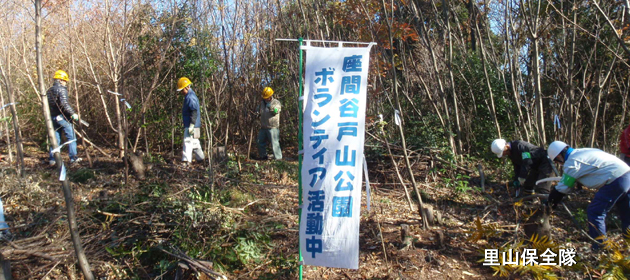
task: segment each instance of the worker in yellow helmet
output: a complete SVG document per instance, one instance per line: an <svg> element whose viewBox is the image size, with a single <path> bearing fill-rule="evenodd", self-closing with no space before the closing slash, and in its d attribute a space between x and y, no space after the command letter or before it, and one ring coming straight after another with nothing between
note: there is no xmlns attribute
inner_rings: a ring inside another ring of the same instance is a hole
<svg viewBox="0 0 630 280"><path fill-rule="evenodd" d="M52 87L47 90L47 95L50 113L57 143L61 145L60 129L61 131L62 129L68 141L77 140L74 131L72 121L79 121L79 117L68 101L68 93L67 84L69 80L68 74L62 70L55 71L53 78L54 82ZM73 164L82 160L77 155L77 146L76 141L74 141L68 144L69 150L70 163ZM49 159L50 166L57 165L51 148Z"/></svg>
<svg viewBox="0 0 630 280"><path fill-rule="evenodd" d="M267 146L271 141L274 157L277 160L282 159L282 153L279 142L279 128L281 105L280 101L273 97L274 90L269 87L265 87L262 92L261 97L263 99L258 107L258 111L261 117L261 128L257 139L259 154L259 158L262 160L268 160L267 151Z"/></svg>
<svg viewBox="0 0 630 280"><path fill-rule="evenodd" d="M196 160L201 162L204 158L204 154L199 140L201 123L200 120L200 110L199 101L195 93L191 88L192 82L186 77L181 77L177 83L177 91L184 95L184 99L182 111L182 115L184 128L184 137L182 161L187 165L191 163L193 154L194 154Z"/></svg>

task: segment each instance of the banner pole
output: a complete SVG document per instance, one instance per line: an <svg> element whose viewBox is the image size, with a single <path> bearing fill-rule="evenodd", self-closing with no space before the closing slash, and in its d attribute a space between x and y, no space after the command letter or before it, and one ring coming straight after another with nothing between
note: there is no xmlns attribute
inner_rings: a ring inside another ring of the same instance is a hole
<svg viewBox="0 0 630 280"><path fill-rule="evenodd" d="M302 173L301 175L302 168L303 154L299 152L304 150L303 144L303 94L303 52L301 48L303 42L303 38L301 36L298 40L299 44L299 77L298 100L298 116L299 120L298 141L298 183L299 187L298 200L299 209L298 210L299 218L298 229L302 228L301 227L302 202ZM298 232L299 269L299 280L303 280L303 259L301 249L301 239Z"/></svg>

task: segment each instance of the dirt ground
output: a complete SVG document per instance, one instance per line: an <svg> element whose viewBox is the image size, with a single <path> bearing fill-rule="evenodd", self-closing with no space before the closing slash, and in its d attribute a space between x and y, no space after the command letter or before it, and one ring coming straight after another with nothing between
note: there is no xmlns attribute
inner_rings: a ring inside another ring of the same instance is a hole
<svg viewBox="0 0 630 280"><path fill-rule="evenodd" d="M217 194L234 189L246 197L236 204L234 196L222 204L207 202L202 198L207 194L200 191L209 181L208 171L203 163L185 167L172 157L166 156L149 171L145 181L136 180L132 174L124 185L124 164L118 159L92 151L93 168L86 160L78 165L68 167L83 245L97 279L205 279L189 270L182 278L175 278L183 255L212 262L207 248L218 239L225 240L218 248L225 252L241 243L230 235L265 227L265 235L269 240L263 254L236 268L225 265L212 268L230 279L297 279L298 197L296 159L288 159L280 163L258 161L244 158L220 163L225 169L215 168L213 190ZM360 232L360 268L356 270L303 266L303 279L534 279L530 274L514 274L508 277L495 276L491 267L481 265L485 248L498 248L525 240L523 214L538 208L539 201L521 206L509 195L511 191L505 186L485 182L485 192L480 191L480 177L463 169L432 168L418 162L414 167L422 181L418 183L425 204L431 205L442 218L439 224L423 229L415 198L411 210L404 190L385 158L369 161L372 194L370 211L363 202ZM14 279L84 279L77 266L67 224L65 205L56 170L46 164L46 154L32 144L26 148L26 176L21 180L14 166L9 165L6 158L0 164L1 181L0 194L4 202L5 214L13 235L10 241L0 241L0 252L11 264ZM594 261L585 237L578 232L568 214L557 210L551 218L551 237L557 242L577 250L578 263ZM593 193L583 190L568 199L567 206L571 209L584 209ZM497 232L492 237L470 240L477 229L477 221ZM566 279L587 278L591 275L569 269L557 269L554 274ZM195 201L203 216L189 219L190 213L173 206ZM409 225L411 238L411 246L403 246L402 225ZM175 251L174 240L190 240L176 244L198 244ZM229 219L231 230L217 231ZM461 182L458 189L451 183L456 182ZM409 184L410 197L415 197Z"/></svg>

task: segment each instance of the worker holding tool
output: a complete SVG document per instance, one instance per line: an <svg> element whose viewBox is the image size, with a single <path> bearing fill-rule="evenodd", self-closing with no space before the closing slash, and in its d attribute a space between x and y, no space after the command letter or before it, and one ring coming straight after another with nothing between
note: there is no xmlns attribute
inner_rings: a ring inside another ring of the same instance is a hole
<svg viewBox="0 0 630 280"><path fill-rule="evenodd" d="M553 141L548 148L548 156L557 162L563 164L563 174L562 178L551 192L548 198L548 205L555 209L565 195L571 192L577 181L588 188L597 189L594 197L587 208L587 215L589 223L589 236L602 242L601 236L606 237L605 219L608 212L616 205L622 222L622 231L624 235L630 227L630 167L621 160L613 155L597 149L589 148L575 149L561 141ZM594 249L599 249L599 244L593 244Z"/></svg>
<svg viewBox="0 0 630 280"><path fill-rule="evenodd" d="M620 148L621 158L624 162L630 166L630 124L622 133L620 136L620 142L619 146Z"/></svg>
<svg viewBox="0 0 630 280"><path fill-rule="evenodd" d="M72 164L80 162L82 159L77 156L77 147L76 138L72 121L79 121L79 117L68 101L68 95L67 82L70 80L68 74L62 70L57 70L53 76L54 82L52 87L47 90L47 95L50 113L57 143L59 147L61 144L60 130L62 129L68 142L70 162ZM56 163L51 146L50 150L49 163L53 167Z"/></svg>
<svg viewBox="0 0 630 280"><path fill-rule="evenodd" d="M265 87L262 92L262 100L258 107L258 110L261 116L261 128L257 140L260 160L268 160L267 151L268 142L271 142L274 156L276 160L282 159L282 153L279 142L279 128L281 105L280 101L273 97L274 90L269 87Z"/></svg>
<svg viewBox="0 0 630 280"><path fill-rule="evenodd" d="M511 142L507 142L503 139L495 139L491 145L491 150L500 158L508 155L514 167L514 175L512 185L516 189L515 196L519 198L522 189L523 195L530 195L534 193L534 187L537 193L548 194L551 188L551 182L546 182L536 185L537 180L549 177L553 171L550 160L547 158L547 154L544 148L538 147L525 141L517 140Z"/></svg>
<svg viewBox="0 0 630 280"><path fill-rule="evenodd" d="M197 161L202 161L205 157L199 140L201 123L200 118L199 101L195 93L191 87L192 82L187 77L183 77L178 80L177 87L177 91L182 93L184 96L182 115L184 127L184 134L183 153L182 160L185 165L189 165L192 161L193 152Z"/></svg>

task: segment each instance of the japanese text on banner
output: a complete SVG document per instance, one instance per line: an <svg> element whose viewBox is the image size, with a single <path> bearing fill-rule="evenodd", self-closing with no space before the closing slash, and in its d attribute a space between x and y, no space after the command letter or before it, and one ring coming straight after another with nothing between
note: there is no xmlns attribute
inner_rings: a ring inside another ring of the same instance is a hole
<svg viewBox="0 0 630 280"><path fill-rule="evenodd" d="M300 229L300 245L304 260L304 264L322 266L358 269L360 205L361 193L365 113L368 69L370 48L323 48L305 47L307 55L305 77L305 102L303 123L304 157L302 168L302 194L304 198Z"/></svg>

